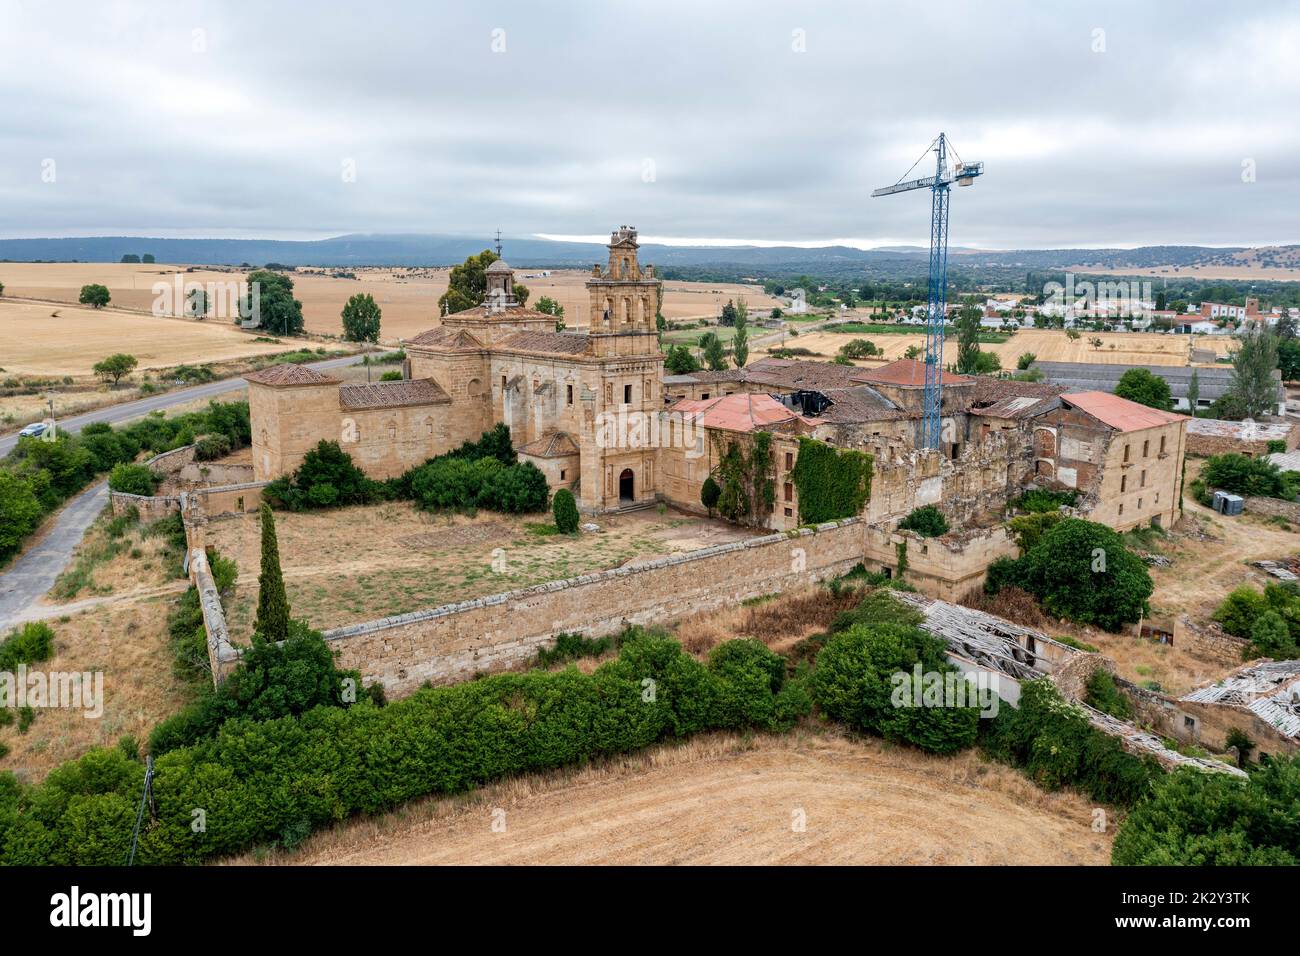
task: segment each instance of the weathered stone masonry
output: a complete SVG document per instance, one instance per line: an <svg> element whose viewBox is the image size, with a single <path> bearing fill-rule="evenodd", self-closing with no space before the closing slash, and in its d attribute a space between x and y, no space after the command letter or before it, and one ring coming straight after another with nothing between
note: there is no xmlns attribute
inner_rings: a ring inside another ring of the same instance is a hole
<svg viewBox="0 0 1300 956"><path fill-rule="evenodd" d="M325 634L338 653L340 667L360 669L365 684L380 682L391 696L410 693L426 682L445 684L527 663L560 632L576 632L593 637L616 632L628 624L657 624L842 574L862 560L865 526L856 518L800 530L732 543L636 565L530 587L470 601L335 629Z"/></svg>

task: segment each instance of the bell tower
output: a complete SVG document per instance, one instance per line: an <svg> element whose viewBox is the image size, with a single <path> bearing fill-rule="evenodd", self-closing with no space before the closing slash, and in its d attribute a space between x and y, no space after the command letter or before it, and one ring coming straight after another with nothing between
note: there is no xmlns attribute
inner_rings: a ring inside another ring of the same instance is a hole
<svg viewBox="0 0 1300 956"><path fill-rule="evenodd" d="M593 267L591 278L586 283L590 298L590 334L657 333L655 318L658 306L659 281L655 275L653 266L642 267L638 261L638 245L636 227L621 226L611 234L608 262L604 269L598 264Z"/></svg>

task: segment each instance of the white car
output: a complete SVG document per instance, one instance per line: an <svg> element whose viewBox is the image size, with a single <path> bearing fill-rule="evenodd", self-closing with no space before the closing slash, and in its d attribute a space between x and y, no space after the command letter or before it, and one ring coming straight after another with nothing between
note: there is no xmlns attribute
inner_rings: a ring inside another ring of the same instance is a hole
<svg viewBox="0 0 1300 956"><path fill-rule="evenodd" d="M19 437L41 437L47 429L47 424L43 422L39 422L28 425L19 432Z"/></svg>

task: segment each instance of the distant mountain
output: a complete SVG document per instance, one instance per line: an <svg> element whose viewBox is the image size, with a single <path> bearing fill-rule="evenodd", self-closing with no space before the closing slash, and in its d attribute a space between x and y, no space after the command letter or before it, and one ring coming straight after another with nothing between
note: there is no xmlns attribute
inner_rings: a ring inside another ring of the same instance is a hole
<svg viewBox="0 0 1300 956"><path fill-rule="evenodd" d="M0 239L0 260L118 262L125 254L152 254L159 263L228 265L278 263L297 266L443 266L457 263L491 245L487 238L438 235L381 235L355 234L314 241L116 237ZM789 247L701 247L646 244L643 248L644 260L663 267L739 267L774 273L843 273L854 269L925 273L928 252L924 247L900 246L869 250L838 246L811 248ZM953 264L963 268L1061 269L1072 265L1104 268L1182 266L1223 261L1249 251L1267 260L1267 251L1193 246L1150 246L1131 249L1073 249L993 251L952 248ZM503 239L507 261L519 267L587 267L606 258L604 245L528 238Z"/></svg>

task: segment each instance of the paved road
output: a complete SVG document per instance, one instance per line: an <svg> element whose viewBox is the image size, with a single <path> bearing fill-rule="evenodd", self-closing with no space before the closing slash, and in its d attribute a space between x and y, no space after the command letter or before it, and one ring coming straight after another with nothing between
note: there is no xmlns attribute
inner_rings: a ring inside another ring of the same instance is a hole
<svg viewBox="0 0 1300 956"><path fill-rule="evenodd" d="M75 548L108 501L107 482L101 482L72 499L59 513L53 526L39 543L25 552L0 577L0 637L23 617L24 612L49 590L68 562Z"/></svg>
<svg viewBox="0 0 1300 956"><path fill-rule="evenodd" d="M57 421L58 429L76 434L86 425L97 422L122 423L142 416L154 411L197 400L214 398L224 394L246 388L246 383L242 377L235 377L172 391L129 402L107 407ZM324 370L355 364L360 361L361 355L351 355L307 364L311 369ZM17 432L0 438L0 457L7 455L17 444Z"/></svg>
<svg viewBox="0 0 1300 956"><path fill-rule="evenodd" d="M13 624L33 617L29 609L46 593L69 562L76 547L108 501L107 483L102 481L70 500L57 515L53 525L40 542L18 557L11 566L0 575L0 639ZM76 432L86 425L98 421L118 423L142 416L152 411L200 399L213 397L246 388L243 378L234 378L174 391L76 416L59 423L60 427L70 432ZM321 370L341 367L358 362L361 356L347 356L309 364ZM16 444L16 435L0 440L0 456L8 453Z"/></svg>

